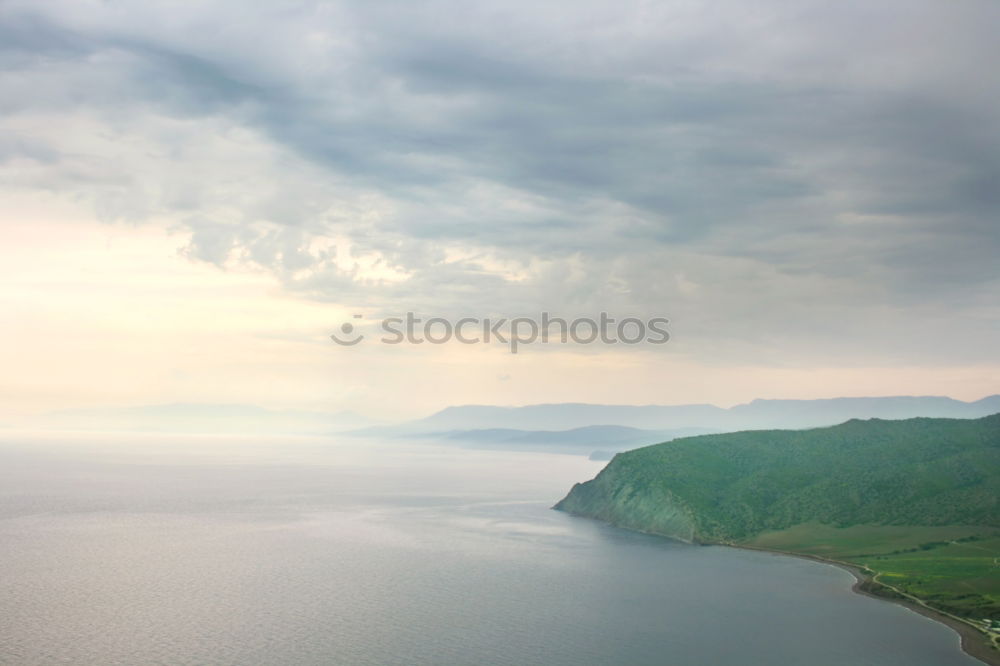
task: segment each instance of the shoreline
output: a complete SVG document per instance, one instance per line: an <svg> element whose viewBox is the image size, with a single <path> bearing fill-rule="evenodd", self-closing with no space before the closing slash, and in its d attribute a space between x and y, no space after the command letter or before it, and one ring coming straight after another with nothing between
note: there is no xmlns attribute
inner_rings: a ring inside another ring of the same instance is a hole
<svg viewBox="0 0 1000 666"><path fill-rule="evenodd" d="M839 568L851 573L855 579L850 591L854 593L887 602L897 604L909 610L949 627L959 635L960 648L965 654L990 666L1000 666L1000 651L990 647L990 639L986 633L963 621L929 607L919 604L908 598L890 597L874 593L862 588L867 583L872 582L872 577L866 574L861 566L854 564L811 554L771 549L753 546L719 542L705 545L716 545L807 559Z"/></svg>
<svg viewBox="0 0 1000 666"><path fill-rule="evenodd" d="M906 597L892 597L875 594L861 587L872 580L859 565L823 557L818 555L773 549L727 542L697 541L689 541L678 537L620 525L613 522L558 508L558 503L551 509L564 512L572 516L589 519L620 529L675 540L694 545L717 546L788 556L811 560L848 571L855 579L850 591L857 594L899 605L909 610L948 627L958 634L960 650L970 657L990 666L1000 666L1000 651L991 647L991 639L987 633L962 620L918 603Z"/></svg>

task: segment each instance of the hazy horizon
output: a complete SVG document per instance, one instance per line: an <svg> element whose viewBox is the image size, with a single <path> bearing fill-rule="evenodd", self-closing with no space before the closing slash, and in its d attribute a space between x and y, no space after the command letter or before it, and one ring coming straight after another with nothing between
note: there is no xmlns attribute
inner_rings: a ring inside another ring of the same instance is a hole
<svg viewBox="0 0 1000 666"><path fill-rule="evenodd" d="M835 424L851 418L978 418L1000 410L1000 394L991 394L975 400L962 401L946 396L842 396L814 399L758 399L730 405L715 405L708 403L647 404L602 403L552 403L493 405L469 404L449 405L408 418L392 420L373 418L351 411L274 410L251 404L227 403L173 403L61 409L0 423L0 430L22 432L136 432L244 434L260 433L327 436L339 433L385 433L396 429L400 435L406 434L486 431L497 428L519 431L570 431L598 426L637 428L649 431L668 430L683 437L685 428L709 432L765 427L792 429ZM764 421L728 420L737 410L750 411L761 407L766 413L777 403L788 409L796 405L806 408L808 414L797 414L792 411L766 416ZM692 413L678 422L635 419L635 414L655 410L682 412L688 408ZM535 418L509 421L508 412L512 415L524 412L534 412ZM985 404L976 411L961 410Z"/></svg>
<svg viewBox="0 0 1000 666"><path fill-rule="evenodd" d="M946 395L967 401L996 392L1000 366L998 291L1000 83L982 69L996 58L996 2L780 3L559 3L542 8L529 3L301 3L247 8L226 0L197 5L10 1L0 6L0 337L0 423L61 409L176 403L238 403L280 410L353 411L384 421L414 418L448 405L563 402L730 405L757 399L880 395ZM336 344L329 338L347 324L368 334L379 320L409 312L428 318L599 317L669 318L669 343L634 345L526 345L514 355L503 344Z"/></svg>

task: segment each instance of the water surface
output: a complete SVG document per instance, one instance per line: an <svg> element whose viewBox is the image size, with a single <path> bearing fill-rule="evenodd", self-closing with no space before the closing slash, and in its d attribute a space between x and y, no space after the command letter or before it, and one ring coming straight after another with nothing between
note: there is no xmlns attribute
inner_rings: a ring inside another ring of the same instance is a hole
<svg viewBox="0 0 1000 666"><path fill-rule="evenodd" d="M548 509L575 482L590 478L604 465L573 456L464 450L433 445L347 440L142 437L103 439L92 436L58 440L7 437L0 450L0 664L372 664L721 665L968 666L980 663L960 653L955 632L898 606L850 593L851 575L833 567L794 558L716 547L698 547L620 530Z"/></svg>

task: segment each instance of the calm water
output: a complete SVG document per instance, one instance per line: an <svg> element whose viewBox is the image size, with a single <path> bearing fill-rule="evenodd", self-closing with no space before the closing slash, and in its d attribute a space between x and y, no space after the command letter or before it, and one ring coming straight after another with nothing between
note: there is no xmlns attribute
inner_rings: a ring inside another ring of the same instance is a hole
<svg viewBox="0 0 1000 666"><path fill-rule="evenodd" d="M602 464L571 456L455 450L431 445L388 445L375 442L289 440L281 442L161 438L63 443L10 438L0 446L0 662L7 664L427 664L792 665L967 666L980 663L961 654L953 631L896 606L850 593L851 575L831 567L792 558L713 547L697 547L626 532L549 510L574 482L592 477Z"/></svg>

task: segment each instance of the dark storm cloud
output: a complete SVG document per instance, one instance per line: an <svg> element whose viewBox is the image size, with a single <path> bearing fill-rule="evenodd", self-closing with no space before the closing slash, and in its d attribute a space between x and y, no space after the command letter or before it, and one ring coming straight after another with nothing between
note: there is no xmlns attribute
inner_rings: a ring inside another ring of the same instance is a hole
<svg viewBox="0 0 1000 666"><path fill-rule="evenodd" d="M143 133L144 116L219 120L251 129L329 176L331 185L278 204L258 205L254 183L245 183L247 213L225 220L186 215L193 257L220 263L236 255L274 269L293 287L318 298L420 299L460 309L488 294L497 307L531 308L543 303L622 304L638 309L678 308L706 330L765 289L772 291L750 317L757 327L794 318L817 329L848 308L896 308L932 297L943 315L995 288L1000 206L1000 84L984 74L997 53L988 25L1000 18L996 4L890 3L886 6L770 3L751 10L736 2L712 12L679 5L576 3L559 6L376 2L359 5L299 3L255 11L227 2L194 7L41 5L15 2L0 13L0 52L7 74L4 108L14 115L95 113L123 131ZM353 279L327 255L310 251L310 239L334 234L349 237L358 250L374 252L408 279L385 284ZM386 214L330 216L323 210L344 203L344 192L366 192L382 201ZM193 196L173 194L171 201L221 200L240 209L239 195L216 173ZM53 162L60 146L31 137L0 142L0 152L19 150ZM444 247L467 248L470 258L447 260ZM294 171L268 186L296 188Z"/></svg>

